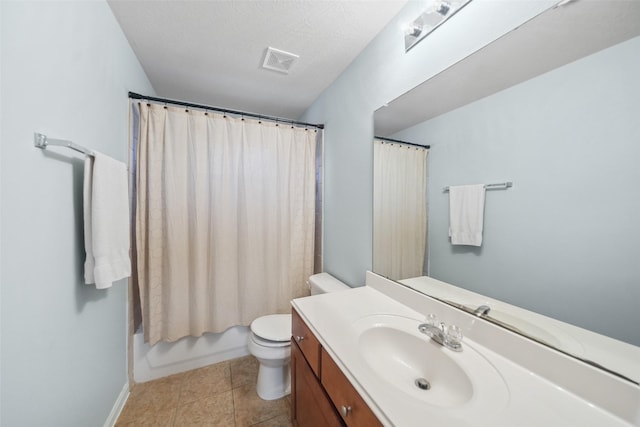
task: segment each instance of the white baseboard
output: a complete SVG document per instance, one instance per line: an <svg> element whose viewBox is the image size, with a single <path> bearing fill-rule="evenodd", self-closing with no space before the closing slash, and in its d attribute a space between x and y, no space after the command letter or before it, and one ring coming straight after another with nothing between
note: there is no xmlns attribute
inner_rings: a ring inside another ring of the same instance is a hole
<svg viewBox="0 0 640 427"><path fill-rule="evenodd" d="M114 427L116 422L126 403L129 396L129 384L130 383L126 382L123 387L107 419L104 424L104 427Z"/></svg>

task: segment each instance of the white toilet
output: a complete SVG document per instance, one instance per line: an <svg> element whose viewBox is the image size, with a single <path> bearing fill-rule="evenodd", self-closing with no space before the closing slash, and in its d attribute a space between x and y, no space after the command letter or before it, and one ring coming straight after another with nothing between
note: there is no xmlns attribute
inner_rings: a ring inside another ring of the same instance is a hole
<svg viewBox="0 0 640 427"><path fill-rule="evenodd" d="M289 367L291 347L291 314L277 314L259 317L250 324L251 332L248 344L249 352L258 359L260 365L258 374L257 387L257 394L264 400L273 400L278 399L290 393L290 371ZM348 289L351 288L327 273L319 273L310 277L308 281L312 295Z"/></svg>

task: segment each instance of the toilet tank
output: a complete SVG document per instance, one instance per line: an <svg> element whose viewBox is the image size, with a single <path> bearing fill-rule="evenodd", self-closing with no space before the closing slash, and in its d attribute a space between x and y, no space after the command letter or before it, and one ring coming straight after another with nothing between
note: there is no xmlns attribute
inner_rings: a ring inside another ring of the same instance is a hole
<svg viewBox="0 0 640 427"><path fill-rule="evenodd" d="M315 295L320 294L342 290L350 289L350 287L344 283L324 271L323 273L315 274L309 277L308 283L310 287L311 295Z"/></svg>

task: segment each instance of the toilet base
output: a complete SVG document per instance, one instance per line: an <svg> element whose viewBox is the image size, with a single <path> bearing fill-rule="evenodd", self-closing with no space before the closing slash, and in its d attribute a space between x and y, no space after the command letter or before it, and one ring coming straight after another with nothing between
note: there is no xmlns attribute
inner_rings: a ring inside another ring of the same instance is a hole
<svg viewBox="0 0 640 427"><path fill-rule="evenodd" d="M260 364L259 369L256 390L259 397L264 400L276 400L290 394L290 373L289 362L284 365L272 367Z"/></svg>

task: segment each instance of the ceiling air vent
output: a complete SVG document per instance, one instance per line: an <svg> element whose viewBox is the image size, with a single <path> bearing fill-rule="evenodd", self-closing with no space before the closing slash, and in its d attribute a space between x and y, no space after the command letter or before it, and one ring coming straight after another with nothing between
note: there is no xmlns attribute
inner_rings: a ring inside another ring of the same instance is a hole
<svg viewBox="0 0 640 427"><path fill-rule="evenodd" d="M293 63L299 56L294 54L270 47L269 46L266 50L265 58L262 66L263 68L283 73L288 74L291 67Z"/></svg>

